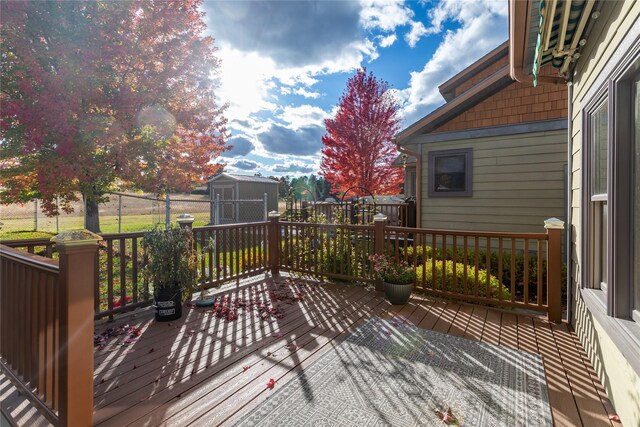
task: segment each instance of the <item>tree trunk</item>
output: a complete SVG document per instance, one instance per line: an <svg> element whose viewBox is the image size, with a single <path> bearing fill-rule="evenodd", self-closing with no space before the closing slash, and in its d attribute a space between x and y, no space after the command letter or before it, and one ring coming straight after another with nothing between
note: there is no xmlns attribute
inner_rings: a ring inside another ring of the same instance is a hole
<svg viewBox="0 0 640 427"><path fill-rule="evenodd" d="M90 231L96 233L101 233L100 227L99 214L99 206L96 202L94 198L83 195L85 202L86 209L85 210L85 228Z"/></svg>

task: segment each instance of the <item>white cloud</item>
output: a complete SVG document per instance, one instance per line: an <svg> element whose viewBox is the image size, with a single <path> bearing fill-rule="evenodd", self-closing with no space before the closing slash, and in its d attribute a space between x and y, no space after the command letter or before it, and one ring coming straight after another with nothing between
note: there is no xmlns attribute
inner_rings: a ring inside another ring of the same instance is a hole
<svg viewBox="0 0 640 427"><path fill-rule="evenodd" d="M387 36L378 36L379 42L379 46L383 48L385 48L389 47L393 45L397 39L397 37L395 33Z"/></svg>
<svg viewBox="0 0 640 427"><path fill-rule="evenodd" d="M407 127L427 114L444 102L438 90L438 86L494 48L507 39L507 5L501 6L494 2L478 2L474 0L443 0L432 14L437 17L436 25L440 29L446 20L458 21L462 24L458 30L447 32L443 40L432 57L425 65L421 71L411 72L409 87L399 92L399 97L404 100L402 111L404 118L403 127Z"/></svg>
<svg viewBox="0 0 640 427"><path fill-rule="evenodd" d="M428 32L423 23L414 21L411 24L411 28L409 32L404 35L405 40L411 48L415 47L415 46L422 37L428 33Z"/></svg>
<svg viewBox="0 0 640 427"><path fill-rule="evenodd" d="M221 85L218 94L221 100L229 103L229 108L226 114L229 119L245 120L251 114L264 109L270 109L275 106L267 101L269 92L275 86L272 80L276 67L273 61L269 58L263 57L256 53L248 53L233 49L228 46L224 45L219 50L218 55L221 60L220 81Z"/></svg>
<svg viewBox="0 0 640 427"><path fill-rule="evenodd" d="M309 91L303 88L297 88L292 92L298 95L302 96L306 98L310 98L315 99L319 98L321 94L318 92L313 91Z"/></svg>
<svg viewBox="0 0 640 427"><path fill-rule="evenodd" d="M289 127L295 130L304 127L314 125L324 127L324 120L331 117L328 113L319 107L310 105L303 105L299 106L287 106L283 108L283 112L277 117L287 123Z"/></svg>
<svg viewBox="0 0 640 427"><path fill-rule="evenodd" d="M366 29L379 29L383 31L390 32L395 30L399 26L407 25L414 14L412 10L404 6L404 0L361 0L362 8L360 15L360 23Z"/></svg>

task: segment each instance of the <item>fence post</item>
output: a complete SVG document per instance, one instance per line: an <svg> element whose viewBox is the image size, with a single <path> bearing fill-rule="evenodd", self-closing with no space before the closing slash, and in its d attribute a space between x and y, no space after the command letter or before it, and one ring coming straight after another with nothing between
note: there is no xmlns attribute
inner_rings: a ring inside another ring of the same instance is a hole
<svg viewBox="0 0 640 427"><path fill-rule="evenodd" d="M118 194L118 233L121 233L122 217L122 195L120 194Z"/></svg>
<svg viewBox="0 0 640 427"><path fill-rule="evenodd" d="M216 195L215 204L215 217L214 224L216 225L220 224L220 194L218 194Z"/></svg>
<svg viewBox="0 0 640 427"><path fill-rule="evenodd" d="M170 195L171 194L167 193L165 201L165 223L166 229L170 229L171 227L171 204Z"/></svg>
<svg viewBox="0 0 640 427"><path fill-rule="evenodd" d="M263 201L264 199L263 206L263 213L264 221L267 221L268 217L268 204L267 206L268 196L266 192L263 195Z"/></svg>
<svg viewBox="0 0 640 427"><path fill-rule="evenodd" d="M280 213L276 211L273 211L268 214L269 221L268 232L269 264L271 271L272 277L279 276L280 250L280 225L279 221L280 217Z"/></svg>
<svg viewBox="0 0 640 427"><path fill-rule="evenodd" d="M548 240L547 255L547 278L548 320L559 324L562 320L562 297L561 268L562 258L561 254L562 232L564 228L564 222L556 218L545 219L544 226L547 231Z"/></svg>
<svg viewBox="0 0 640 427"><path fill-rule="evenodd" d="M59 342L59 416L61 425L93 425L93 395L94 351L92 338L94 331L94 293L95 259L101 237L86 230L64 232L55 236L51 240L56 243L56 247L59 254Z"/></svg>
<svg viewBox="0 0 640 427"><path fill-rule="evenodd" d="M34 231L38 231L38 201L36 198L34 201Z"/></svg>
<svg viewBox="0 0 640 427"><path fill-rule="evenodd" d="M209 205L210 209L209 215L210 215L209 225L211 225L216 224L215 219L215 200L214 193L213 189L209 183L209 191L210 201Z"/></svg>
<svg viewBox="0 0 640 427"><path fill-rule="evenodd" d="M384 254L384 240L385 228L387 217L383 214L379 213L374 216L374 248L375 254L382 255ZM383 291L383 287L381 279L377 279L375 285L376 291Z"/></svg>

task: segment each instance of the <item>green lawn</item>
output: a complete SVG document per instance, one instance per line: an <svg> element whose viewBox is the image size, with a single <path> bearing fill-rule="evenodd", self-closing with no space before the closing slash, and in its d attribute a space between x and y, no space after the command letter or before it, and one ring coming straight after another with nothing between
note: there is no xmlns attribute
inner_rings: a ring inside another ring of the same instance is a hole
<svg viewBox="0 0 640 427"><path fill-rule="evenodd" d="M28 222L23 219L4 219L0 222L4 223L0 232L0 240L25 239L44 237L42 238L51 237L56 234L56 225L55 218L49 218L45 221L40 221L39 230L35 232L32 228L34 224L24 225ZM139 214L137 215L127 215L122 217L121 232L126 232L145 231L153 228L156 223L164 226L164 216L148 214ZM100 217L101 231L106 234L111 233L118 233L119 227L117 215ZM60 217L58 221L59 231L83 228L83 219L76 217ZM208 215L196 215L196 220L194 226L203 226L208 224Z"/></svg>

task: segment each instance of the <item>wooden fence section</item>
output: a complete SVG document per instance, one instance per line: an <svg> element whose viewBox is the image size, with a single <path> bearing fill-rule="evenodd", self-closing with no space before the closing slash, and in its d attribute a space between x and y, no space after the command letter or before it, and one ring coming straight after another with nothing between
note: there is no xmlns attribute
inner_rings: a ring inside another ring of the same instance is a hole
<svg viewBox="0 0 640 427"><path fill-rule="evenodd" d="M374 229L370 226L319 224L314 223L282 222L280 226L281 232L280 257L280 265L284 270L307 274L324 276L344 280L356 280L366 282L375 281L368 258L374 249Z"/></svg>
<svg viewBox="0 0 640 427"><path fill-rule="evenodd" d="M283 220L302 222L306 222L313 216L322 216L328 223L345 223L365 225L371 225L373 222L373 217L379 213L384 214L391 225L406 227L411 227L415 226L415 203L353 203L349 202L337 203L330 203L326 202L318 203L311 203L303 202L299 204L291 205L283 214Z"/></svg>
<svg viewBox="0 0 640 427"><path fill-rule="evenodd" d="M413 266L417 274L416 289L441 297L506 307L513 307L547 312L551 321L560 322L562 313L561 302L562 277L560 256L561 230L550 226L546 233L502 233L408 228L387 226L385 218L371 226L297 223L281 222L279 266L284 270L345 280L376 281L369 256L374 253L390 255Z"/></svg>
<svg viewBox="0 0 640 427"><path fill-rule="evenodd" d="M269 268L268 249L268 222L250 223L200 227L193 230L199 261L200 281L205 289L230 281L235 280L265 272Z"/></svg>
<svg viewBox="0 0 640 427"><path fill-rule="evenodd" d="M449 230L410 230L394 227L386 227L385 244L396 258L403 260L416 268L417 276L416 287L446 298L466 299L470 301L542 311L548 310L547 274L547 233L496 233L468 232Z"/></svg>
<svg viewBox="0 0 640 427"><path fill-rule="evenodd" d="M93 409L92 379L93 375L93 320L92 316L93 296L91 289L94 265L91 261L95 258L97 246L95 238L80 242L59 242L60 262L2 245L0 247L0 368L45 417L54 425L68 425L71 419L77 425L91 425Z"/></svg>

